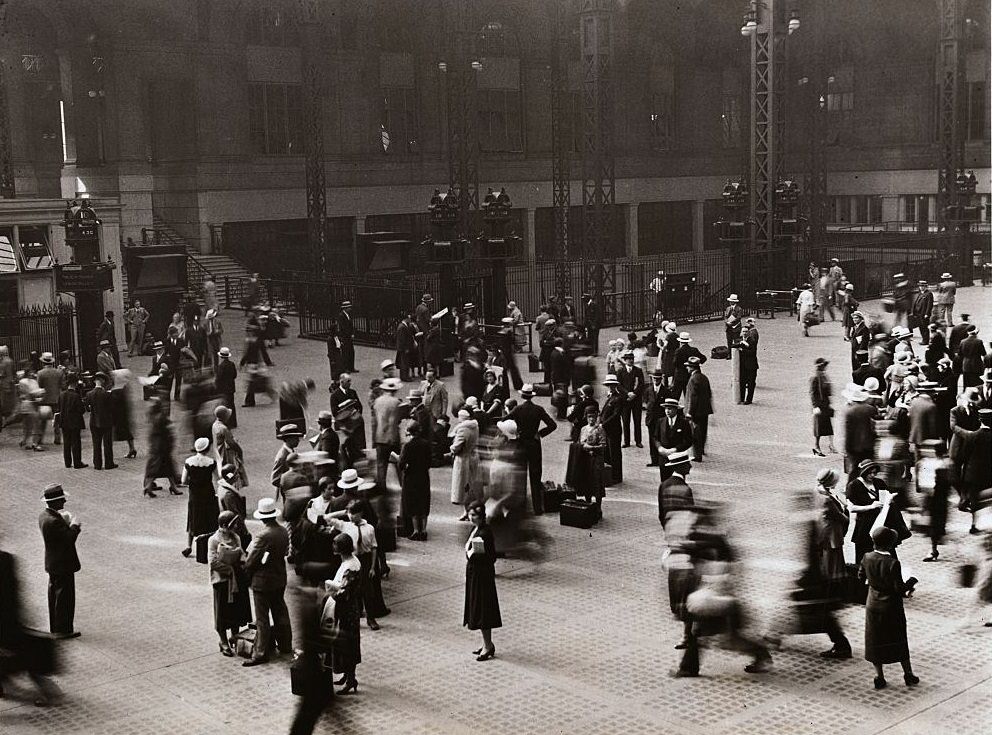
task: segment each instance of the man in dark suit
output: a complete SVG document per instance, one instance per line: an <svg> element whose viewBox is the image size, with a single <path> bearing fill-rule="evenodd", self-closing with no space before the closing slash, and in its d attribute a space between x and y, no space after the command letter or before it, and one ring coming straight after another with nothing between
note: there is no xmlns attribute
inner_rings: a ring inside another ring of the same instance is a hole
<svg viewBox="0 0 992 735"><path fill-rule="evenodd" d="M664 402L670 395L669 391L664 382L664 370L656 369L651 372L651 382L646 384L645 395L645 422L649 442L650 460L647 466L651 467L659 465L658 447L655 435L655 430L658 420L664 416Z"/></svg>
<svg viewBox="0 0 992 735"><path fill-rule="evenodd" d="M533 386L525 383L520 390L521 401L505 418L514 420L517 424L520 445L522 449L529 474L534 514L543 514L542 473L543 469L541 439L556 430L557 425L544 408L533 402Z"/></svg>
<svg viewBox="0 0 992 735"><path fill-rule="evenodd" d="M236 404L235 400L237 369L231 358L231 350L226 347L221 347L217 354L218 361L215 371L214 383L216 392L220 395L223 402L231 411L231 416L227 423L229 428L237 428Z"/></svg>
<svg viewBox="0 0 992 735"><path fill-rule="evenodd" d="M680 452L687 451L693 444L692 428L690 423L682 414L678 399L673 396L664 400L664 415L656 421L655 432L655 437L658 447L661 480L665 481L671 473L671 468L667 466L668 456L674 452Z"/></svg>
<svg viewBox="0 0 992 735"><path fill-rule="evenodd" d="M977 405L979 409L992 409L992 367L987 367L982 374L982 385L977 388L978 392L978 401Z"/></svg>
<svg viewBox="0 0 992 735"><path fill-rule="evenodd" d="M352 306L351 301L342 301L337 318L337 330L340 343L341 359L341 370L349 372L357 372L354 362L355 356L353 339L354 331L350 310Z"/></svg>
<svg viewBox="0 0 992 735"><path fill-rule="evenodd" d="M566 351L563 338L557 336L553 341L554 345L547 358L550 382L554 390L562 390L567 395L569 385L571 381L571 375L572 361L570 356Z"/></svg>
<svg viewBox="0 0 992 735"><path fill-rule="evenodd" d="M584 324L583 325L586 331L586 338L592 349L592 353L595 357L599 355L599 334L602 323L602 313L600 307L589 293L583 293L582 298L585 303L583 313Z"/></svg>
<svg viewBox="0 0 992 735"><path fill-rule="evenodd" d="M622 419L623 408L626 402L626 394L623 390L615 374L608 374L604 379L603 384L609 392L603 404L599 419L605 435L608 459L612 469L612 479L615 484L623 481L623 465L621 449Z"/></svg>
<svg viewBox="0 0 992 735"><path fill-rule="evenodd" d="M104 319L98 327L96 336L98 344L106 340L110 347L109 353L111 354L114 362L114 369L119 369L121 365L119 351L117 346L116 333L114 322L114 311L106 311Z"/></svg>
<svg viewBox="0 0 992 735"><path fill-rule="evenodd" d="M38 520L45 547L45 569L49 576L48 601L51 633L57 638L63 639L78 637L79 633L74 630L75 587L74 575L81 567L76 549L76 540L81 530L79 522L68 513L63 511L67 497L61 485L53 483L45 488L43 498L47 506Z"/></svg>
<svg viewBox="0 0 992 735"><path fill-rule="evenodd" d="M845 425L845 444L846 468L847 472L853 472L863 460L873 458L874 454L876 435L874 425L876 411L874 406L867 403L867 396L864 391L860 389L846 396L853 403L846 410L844 419Z"/></svg>
<svg viewBox="0 0 992 735"><path fill-rule="evenodd" d="M253 538L247 550L245 570L251 580L250 584L257 634L252 658L241 665L248 667L266 663L273 646L273 635L280 651L285 654L292 650L292 626L285 598L285 591L287 583L286 557L289 546L289 536L287 531L278 521L279 512L273 498L261 498L253 515L255 519L262 521L263 527ZM273 623L270 627L270 615Z"/></svg>
<svg viewBox="0 0 992 735"><path fill-rule="evenodd" d="M745 321L741 336L740 371L740 387L742 404L748 405L752 403L756 385L756 379L759 367L757 353L758 349L759 335L753 318L749 318Z"/></svg>
<svg viewBox="0 0 992 735"><path fill-rule="evenodd" d="M685 396L685 412L690 421L693 439L693 461L701 462L705 453L705 448L708 432L708 419L713 412L712 392L708 378L701 372L700 363L697 357L690 357L687 363L690 373Z"/></svg>
<svg viewBox="0 0 992 735"><path fill-rule="evenodd" d="M93 448L93 465L96 470L117 468L113 455L113 415L110 394L106 389L110 383L110 379L107 374L99 372L94 375L95 387L86 394L86 405L90 413L90 426Z"/></svg>
<svg viewBox="0 0 992 735"><path fill-rule="evenodd" d="M408 383L411 379L411 369L419 366L419 358L415 335L417 330L413 320L413 314L407 313L398 325L396 333L396 354L395 361L399 369L401 381Z"/></svg>
<svg viewBox="0 0 992 735"><path fill-rule="evenodd" d="M976 525L977 514L981 506L981 493L992 488L992 409L977 410L980 422L977 429L971 430L959 428L955 429L955 437L960 443L958 458L956 464L960 474L962 493L967 495L968 507L972 514L971 534L976 535L980 533Z"/></svg>
<svg viewBox="0 0 992 735"><path fill-rule="evenodd" d="M355 400L361 407L361 403L357 391L351 387L352 383L350 374L346 373L342 373L339 377L337 387L330 393L330 402L332 414L336 414L343 403L350 400Z"/></svg>
<svg viewBox="0 0 992 735"><path fill-rule="evenodd" d="M156 340L152 345L153 353L150 369L148 373L148 378L160 375L160 368L162 364L168 365L168 357L166 354L164 343L160 340Z"/></svg>
<svg viewBox="0 0 992 735"><path fill-rule="evenodd" d="M181 364L182 360L188 349L185 339L181 337L176 327L170 325L168 335L164 345L165 357L170 373L173 377L173 400L179 400L181 393L183 370Z"/></svg>
<svg viewBox="0 0 992 735"><path fill-rule="evenodd" d="M851 350L851 358L852 370L856 370L863 362L867 362L867 355L870 348L871 340L870 330L865 322L864 315L859 311L852 312L852 324L850 336ZM862 361L862 355L862 351L865 355Z"/></svg>
<svg viewBox="0 0 992 735"><path fill-rule="evenodd" d="M67 384L65 389L60 394L57 410L60 416L63 441L63 455L65 467L78 469L90 466L82 462L81 455L81 432L85 427L84 415L85 411L83 399L79 392L79 383L78 376L74 373L69 373L66 379Z"/></svg>
<svg viewBox="0 0 992 735"><path fill-rule="evenodd" d="M921 342L924 346L929 343L929 326L934 304L934 294L929 290L927 281L921 279L918 283L918 291L914 296L910 313L910 330L918 328L921 335Z"/></svg>
<svg viewBox="0 0 992 735"><path fill-rule="evenodd" d="M631 423L633 423L633 435L635 443L638 448L642 447L642 435L641 426L642 404L645 381L643 370L635 365L633 352L626 352L623 356L622 365L617 368L617 377L625 397L622 413L623 447L629 447L631 438Z"/></svg>
<svg viewBox="0 0 992 735"><path fill-rule="evenodd" d="M680 397L684 392L689 376L686 364L690 357L695 356L699 358L701 364L706 362L706 358L698 349L691 345L692 340L689 332L681 332L678 338L679 346L675 353L675 370L673 384L673 396Z"/></svg>
<svg viewBox="0 0 992 735"><path fill-rule="evenodd" d="M978 337L978 325L971 324L966 336L961 342L958 349L960 360L960 367L963 378L963 388L981 385L982 381L981 376L984 368L985 346Z"/></svg>
<svg viewBox="0 0 992 735"><path fill-rule="evenodd" d="M668 477L660 483L658 493L658 513L659 521L664 528L667 524L669 517L672 513L692 507L694 503L692 489L687 485L686 478L691 469L691 463L688 451L673 451L668 457L664 467L668 470Z"/></svg>

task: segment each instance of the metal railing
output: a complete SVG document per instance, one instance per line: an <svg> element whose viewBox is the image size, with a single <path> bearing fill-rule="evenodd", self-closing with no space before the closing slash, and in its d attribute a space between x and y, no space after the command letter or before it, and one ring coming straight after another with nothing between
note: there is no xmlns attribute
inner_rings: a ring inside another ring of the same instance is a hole
<svg viewBox="0 0 992 735"><path fill-rule="evenodd" d="M75 360L77 350L76 311L73 305L61 301L50 305L26 307L12 313L0 314L0 345L6 345L15 364L19 365L28 359L31 352L51 352L56 355L63 350L69 350Z"/></svg>

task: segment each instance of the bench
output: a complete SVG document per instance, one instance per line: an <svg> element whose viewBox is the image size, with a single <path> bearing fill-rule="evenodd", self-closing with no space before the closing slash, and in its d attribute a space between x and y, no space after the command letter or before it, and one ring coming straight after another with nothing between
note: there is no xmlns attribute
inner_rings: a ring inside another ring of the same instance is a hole
<svg viewBox="0 0 992 735"><path fill-rule="evenodd" d="M755 292L755 316L760 319L765 313L769 318L774 319L776 310L788 311L791 316L795 314L795 306L796 294L792 291L770 290L764 290Z"/></svg>

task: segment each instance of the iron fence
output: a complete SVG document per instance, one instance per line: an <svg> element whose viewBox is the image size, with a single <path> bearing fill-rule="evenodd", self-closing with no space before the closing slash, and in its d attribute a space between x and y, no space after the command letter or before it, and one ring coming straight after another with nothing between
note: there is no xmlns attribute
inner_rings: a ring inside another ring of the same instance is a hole
<svg viewBox="0 0 992 735"><path fill-rule="evenodd" d="M32 351L43 352L51 352L55 355L64 350L68 350L75 360L77 350L76 331L76 310L72 304L59 302L51 305L33 306L24 308L12 313L0 315L0 344L8 347L10 356L17 365L27 361Z"/></svg>

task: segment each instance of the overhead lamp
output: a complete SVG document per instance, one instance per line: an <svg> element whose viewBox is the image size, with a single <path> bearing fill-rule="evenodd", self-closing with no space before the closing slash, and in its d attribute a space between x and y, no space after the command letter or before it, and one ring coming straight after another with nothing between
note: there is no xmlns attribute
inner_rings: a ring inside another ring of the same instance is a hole
<svg viewBox="0 0 992 735"><path fill-rule="evenodd" d="M443 73L447 71L447 65L445 61L441 61L437 63L438 69L438 70Z"/></svg>
<svg viewBox="0 0 992 735"><path fill-rule="evenodd" d="M483 66L482 61L476 59L471 62L471 67L474 71L478 72L482 70Z"/></svg>

